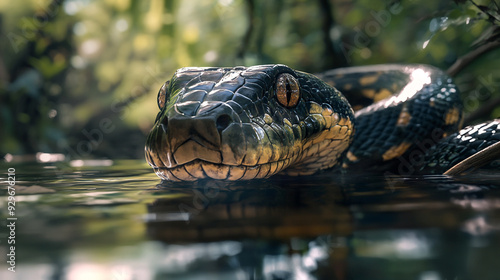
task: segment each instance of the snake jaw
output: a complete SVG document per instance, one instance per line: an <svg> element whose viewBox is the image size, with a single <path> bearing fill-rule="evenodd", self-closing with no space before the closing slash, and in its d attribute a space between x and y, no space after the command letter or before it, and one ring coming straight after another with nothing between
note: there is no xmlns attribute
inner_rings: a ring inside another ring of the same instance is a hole
<svg viewBox="0 0 500 280"><path fill-rule="evenodd" d="M263 127L255 124L247 124L241 125L232 123L221 134L221 144L220 149L213 150L195 140L190 139L179 145L175 150L171 149L172 143L168 141L168 134L163 133L160 126L156 126L150 134L146 147L146 159L154 169L156 174L163 179L171 181L191 181L203 178L234 180L241 180L270 177L287 167L298 158L299 153L290 153L281 149L279 143L272 144L270 138L272 127ZM242 141L235 142L234 138ZM233 145L237 142L241 145ZM160 153L156 151L164 151Z"/></svg>

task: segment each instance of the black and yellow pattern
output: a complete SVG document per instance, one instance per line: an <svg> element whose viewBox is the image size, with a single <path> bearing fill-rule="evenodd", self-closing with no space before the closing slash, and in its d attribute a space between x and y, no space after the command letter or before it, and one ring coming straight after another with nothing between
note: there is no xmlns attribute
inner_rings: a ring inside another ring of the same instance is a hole
<svg viewBox="0 0 500 280"><path fill-rule="evenodd" d="M443 138L461 128L463 119L462 112L462 105L457 87L447 75L437 68L425 65L393 65L389 64L338 69L323 73L318 76L344 93L353 107L359 109L355 111L356 123L356 135L353 143L350 147L344 167L357 170L390 170L396 168L401 161L418 163L421 159L417 159L431 146L435 145Z"/></svg>
<svg viewBox="0 0 500 280"><path fill-rule="evenodd" d="M218 68L182 68L175 73L171 80L165 83L158 94L158 104L160 111L146 144L146 159L161 179L175 181L190 181L205 178L228 180L245 180L257 178L266 178L278 173L289 175L307 175L335 167L353 170L391 170L402 160L423 166L423 152L462 127L462 107L457 88L443 72L434 67L422 65L380 65L339 69L315 75L297 71L283 65L262 65L250 67Z"/></svg>
<svg viewBox="0 0 500 280"><path fill-rule="evenodd" d="M449 136L426 151L423 161L424 163L420 168L422 173L441 174L465 159L499 142L500 142L500 119L495 119L488 122L469 126ZM485 166L492 168L500 168L500 158L495 159ZM450 118L454 118L452 115Z"/></svg>
<svg viewBox="0 0 500 280"><path fill-rule="evenodd" d="M177 71L172 79L163 86L159 94L159 106L161 110L146 143L146 159L161 179L176 181L186 181L204 178L235 180L243 180L269 177L283 170L292 175L310 174L339 165L354 135L353 127L354 117L352 109L341 93L314 76L306 73L295 71L283 65L262 65L264 66L225 68L184 68ZM296 103L293 88L295 83L299 85L299 95ZM276 85L281 80L284 84Z"/></svg>

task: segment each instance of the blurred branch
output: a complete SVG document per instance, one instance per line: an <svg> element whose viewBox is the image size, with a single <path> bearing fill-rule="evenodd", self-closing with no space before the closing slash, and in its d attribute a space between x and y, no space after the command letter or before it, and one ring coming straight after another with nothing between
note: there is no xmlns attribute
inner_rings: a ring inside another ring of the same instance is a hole
<svg viewBox="0 0 500 280"><path fill-rule="evenodd" d="M475 59L484 54L498 47L500 47L500 41L492 41L494 42L489 42L477 48L472 51L461 57L447 70L447 74L452 77L459 73L462 70L467 66L472 63Z"/></svg>
<svg viewBox="0 0 500 280"><path fill-rule="evenodd" d="M4 87L5 88L8 86L9 82L9 76L4 62L2 57L0 55L0 88Z"/></svg>
<svg viewBox="0 0 500 280"><path fill-rule="evenodd" d="M481 5L476 4L473 0L468 1L473 4L477 8L488 17L488 21L492 24L490 28L486 29L483 33L472 45L477 48L461 57L447 70L447 74L453 77L470 64L477 58L486 53L500 47L500 27L498 24L499 19L498 14L500 8L494 0L493 2L496 9ZM479 119L488 118L491 114L500 104L500 98L495 98L497 99L490 100L465 118L465 123L471 123Z"/></svg>
<svg viewBox="0 0 500 280"><path fill-rule="evenodd" d="M0 56L0 88L5 87L7 87L9 80L9 75L5 64L2 56ZM0 34L3 34L3 16L4 15L0 14ZM0 53L3 53L1 49L0 48Z"/></svg>
<svg viewBox="0 0 500 280"><path fill-rule="evenodd" d="M500 97L497 98L489 101L481 107L470 114L465 118L465 123L468 124L472 123L476 120L484 118L489 118L489 117L493 111L494 110L495 110L497 106L500 106Z"/></svg>
<svg viewBox="0 0 500 280"><path fill-rule="evenodd" d="M493 10L488 7L483 5L479 5L474 2L475 1L470 0L470 1L472 4L486 15L487 15L489 20L493 22L494 21L500 21L500 18L497 13L496 15L491 12ZM497 9L496 13L497 12L500 10L500 8L497 3L493 0L492 0L492 4L493 2Z"/></svg>
<svg viewBox="0 0 500 280"><path fill-rule="evenodd" d="M344 67L348 65L347 61L343 53L341 51L340 53L336 51L335 47L330 34L331 30L336 24L332 15L332 8L329 0L318 0L322 17L323 44L325 48L325 58L323 61L324 65L322 70L341 67Z"/></svg>
<svg viewBox="0 0 500 280"><path fill-rule="evenodd" d="M246 0L247 5L247 9L248 19L249 19L248 26L239 49L236 55L237 58L242 60L243 59L248 47L249 46L251 37L254 29L255 19L255 4L254 0Z"/></svg>
<svg viewBox="0 0 500 280"><path fill-rule="evenodd" d="M447 70L447 75L454 76L467 66L473 62L476 58L500 46L500 35L498 22L500 18L498 18L498 13L500 12L500 8L496 2L492 1L497 9L490 8L486 6L476 4L473 0L469 0L470 4L471 3L485 15L487 16L491 24L490 28L486 29L480 37L473 43L473 47L477 47L472 51L465 55L461 57Z"/></svg>
<svg viewBox="0 0 500 280"><path fill-rule="evenodd" d="M266 16L262 15L258 20L258 24L256 24L257 30L256 34L256 38L254 39L256 48L256 52L259 58L259 61L262 61L263 54L263 50L266 40L267 33L266 31L268 27L267 26L267 20ZM262 11L266 9L266 6L263 7L261 6L256 9L261 13L262 13ZM269 4L267 3L259 2L258 4L262 5L265 4Z"/></svg>
<svg viewBox="0 0 500 280"><path fill-rule="evenodd" d="M333 64L328 58L332 58L335 56L333 43L330 37L330 30L333 24L333 17L331 13L331 6L328 0L319 0L320 9L322 16L322 24L323 40L323 44L325 48L325 55L327 59L325 61L326 65L326 69L331 68L330 65Z"/></svg>
<svg viewBox="0 0 500 280"><path fill-rule="evenodd" d="M493 41L484 44L480 46L472 51L461 57L447 70L447 74L452 77L455 76L462 70L480 56L496 48L500 47L500 41ZM482 118L487 118L496 107L500 105L500 98L497 98L486 103L480 107L480 108L473 112L465 118L465 123L468 124Z"/></svg>

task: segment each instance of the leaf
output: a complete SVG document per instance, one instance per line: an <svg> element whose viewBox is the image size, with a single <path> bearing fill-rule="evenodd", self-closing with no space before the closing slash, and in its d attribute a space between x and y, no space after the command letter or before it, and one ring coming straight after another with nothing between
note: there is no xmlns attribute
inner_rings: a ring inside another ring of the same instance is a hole
<svg viewBox="0 0 500 280"><path fill-rule="evenodd" d="M46 78L50 78L54 76L62 71L67 67L67 62L63 59L56 59L53 61L48 57L43 57L41 58L31 58L28 60L34 68L35 68Z"/></svg>

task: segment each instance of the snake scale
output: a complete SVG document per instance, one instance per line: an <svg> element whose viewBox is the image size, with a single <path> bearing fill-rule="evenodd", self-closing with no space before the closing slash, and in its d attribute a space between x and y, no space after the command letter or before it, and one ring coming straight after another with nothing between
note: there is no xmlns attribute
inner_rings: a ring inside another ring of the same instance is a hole
<svg viewBox="0 0 500 280"><path fill-rule="evenodd" d="M478 128L470 127L460 131L463 121L462 105L457 87L445 73L435 67L424 65L377 65L337 69L314 75L279 64L226 68L187 67L179 69L160 89L157 100L160 111L146 142L145 150L146 160L160 178L170 181L191 181L206 178L225 180L244 180L269 177L278 173L291 176L308 175L331 169L363 171L402 171L401 166L424 172L442 172L475 152L500 141L500 119L492 120Z"/></svg>

